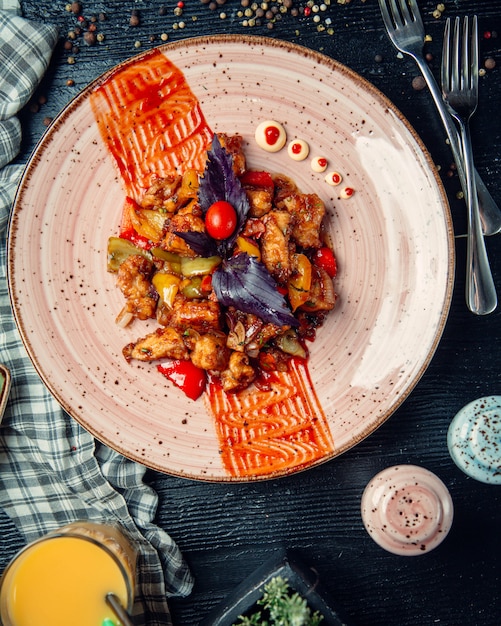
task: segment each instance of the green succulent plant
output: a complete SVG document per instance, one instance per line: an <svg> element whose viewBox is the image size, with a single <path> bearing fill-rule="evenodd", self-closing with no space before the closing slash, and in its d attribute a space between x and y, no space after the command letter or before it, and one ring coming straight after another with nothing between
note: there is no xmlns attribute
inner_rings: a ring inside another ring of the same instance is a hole
<svg viewBox="0 0 501 626"><path fill-rule="evenodd" d="M286 579L278 576L273 578L265 585L262 597L256 603L263 608L257 610L249 616L239 616L239 621L233 626L317 626L322 623L323 617L318 611L312 612L305 599L291 589Z"/></svg>

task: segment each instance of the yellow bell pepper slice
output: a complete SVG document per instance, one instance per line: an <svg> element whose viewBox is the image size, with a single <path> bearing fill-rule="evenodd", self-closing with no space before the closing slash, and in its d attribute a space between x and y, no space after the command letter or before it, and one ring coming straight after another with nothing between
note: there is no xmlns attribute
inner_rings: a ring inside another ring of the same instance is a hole
<svg viewBox="0 0 501 626"><path fill-rule="evenodd" d="M261 259L261 252L259 246L249 239L240 235L236 240L236 245L239 250L246 253L250 256L255 257L259 262Z"/></svg>
<svg viewBox="0 0 501 626"><path fill-rule="evenodd" d="M310 260L303 254L294 254L292 257L292 271L291 276L288 282L288 294L291 307L293 312L305 303L308 299L311 288L312 276L312 270Z"/></svg>
<svg viewBox="0 0 501 626"><path fill-rule="evenodd" d="M158 272L152 277L152 283L160 297L161 301L171 308L173 304L176 295L177 295L181 281L180 277L168 273Z"/></svg>
<svg viewBox="0 0 501 626"><path fill-rule="evenodd" d="M196 199L198 195L199 182L198 173L194 170L187 170L183 175L181 185L177 193L177 197L180 204L184 204L186 200L191 199Z"/></svg>
<svg viewBox="0 0 501 626"><path fill-rule="evenodd" d="M150 209L139 209L137 210L129 209L129 216L131 225L138 234L154 242L160 241L162 237L166 216L164 212Z"/></svg>

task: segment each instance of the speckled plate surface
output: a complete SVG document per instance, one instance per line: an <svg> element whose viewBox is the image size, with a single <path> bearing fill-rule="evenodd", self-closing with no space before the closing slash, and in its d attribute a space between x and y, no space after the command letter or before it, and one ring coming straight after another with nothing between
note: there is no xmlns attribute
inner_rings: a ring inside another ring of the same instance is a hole
<svg viewBox="0 0 501 626"><path fill-rule="evenodd" d="M381 93L349 69L322 55L285 42L255 37L220 36L181 41L161 49L182 70L212 129L244 135L249 166L287 173L306 192L318 192L329 208L329 228L340 268L336 284L339 301L311 348L310 375L333 437L334 450L318 462L336 456L361 441L386 420L405 399L423 374L439 341L448 312L452 290L454 259L452 226L446 197L428 153L403 117ZM217 437L203 402L189 401L151 367L127 365L121 353L123 345L138 337L138 329L119 329L114 322L123 300L106 268L106 239L117 232L124 195L117 173L101 141L89 102L90 86L56 118L30 160L18 192L11 221L9 251L9 279L13 308L24 343L40 375L62 406L97 438L131 458L160 471L202 480L231 480L221 462ZM289 138L301 137L311 145L311 156L325 156L356 194L349 200L338 199L339 188L326 185L323 174L313 173L308 160L299 163L291 160L285 149L273 156L255 146L253 138L255 126L265 119L277 119L285 125Z"/></svg>

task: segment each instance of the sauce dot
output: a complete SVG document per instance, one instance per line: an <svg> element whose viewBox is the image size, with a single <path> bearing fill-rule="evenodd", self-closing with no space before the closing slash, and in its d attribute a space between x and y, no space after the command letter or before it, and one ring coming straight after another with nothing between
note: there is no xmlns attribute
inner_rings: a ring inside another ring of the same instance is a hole
<svg viewBox="0 0 501 626"><path fill-rule="evenodd" d="M311 166L312 170L316 172L321 173L325 171L328 163L326 158L324 157L314 157L311 162Z"/></svg>
<svg viewBox="0 0 501 626"><path fill-rule="evenodd" d="M342 180L342 175L337 172L331 172L326 175L325 180L329 185L336 186L340 184Z"/></svg>
<svg viewBox="0 0 501 626"><path fill-rule="evenodd" d="M345 187L341 190L340 197L343 199L348 199L352 197L355 192L355 190L353 188L349 187Z"/></svg>
<svg viewBox="0 0 501 626"><path fill-rule="evenodd" d="M309 153L309 146L304 140L300 139L295 139L289 143L288 148L288 153L290 157L294 160L299 161L306 159Z"/></svg>
<svg viewBox="0 0 501 626"><path fill-rule="evenodd" d="M255 131L255 140L259 147L269 152L277 152L283 148L286 142L286 133L284 127L276 121L266 120L258 125Z"/></svg>

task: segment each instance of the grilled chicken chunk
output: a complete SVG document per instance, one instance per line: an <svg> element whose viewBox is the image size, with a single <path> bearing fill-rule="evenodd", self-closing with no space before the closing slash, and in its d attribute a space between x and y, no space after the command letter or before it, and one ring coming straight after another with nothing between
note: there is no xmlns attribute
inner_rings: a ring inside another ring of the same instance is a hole
<svg viewBox="0 0 501 626"><path fill-rule="evenodd" d="M226 336L223 334L216 335L209 333L202 336L196 341L191 354L191 361L197 366L205 370L221 371L227 368L230 352L226 346Z"/></svg>
<svg viewBox="0 0 501 626"><path fill-rule="evenodd" d="M273 205L273 197L270 191L262 189L247 189L246 192L250 205L249 216L258 218L263 216L271 210Z"/></svg>
<svg viewBox="0 0 501 626"><path fill-rule="evenodd" d="M173 202L173 197L182 180L182 176L175 174L162 178L156 178L146 192L141 201L141 206L144 208L149 208L154 209L159 208L163 208L170 212L175 209L175 202Z"/></svg>
<svg viewBox="0 0 501 626"><path fill-rule="evenodd" d="M131 255L120 264L117 277L117 284L122 292L126 299L125 309L135 317L141 320L145 320L149 318L154 318L157 304L157 298L154 290L151 285L150 278L154 268L153 262L140 255Z"/></svg>
<svg viewBox="0 0 501 626"><path fill-rule="evenodd" d="M292 238L301 248L317 248L321 246L320 233L321 224L325 214L325 206L322 200L315 194L294 194L283 200L284 206L294 219L292 221Z"/></svg>
<svg viewBox="0 0 501 626"><path fill-rule="evenodd" d="M285 284L291 272L289 252L289 246L292 217L287 211L273 210L266 214L262 221L265 227L265 231L260 239L261 247L262 261L270 274L280 283Z"/></svg>
<svg viewBox="0 0 501 626"><path fill-rule="evenodd" d="M160 328L134 343L131 343L124 347L123 354L127 361L134 359L142 361L151 361L163 358L168 358L185 360L189 360L190 356L188 351L183 341L182 334L173 328L167 327L165 328Z"/></svg>
<svg viewBox="0 0 501 626"><path fill-rule="evenodd" d="M242 136L238 135L228 135L224 133L218 133L218 137L223 148L232 156L233 162L233 171L238 176L242 175L246 169L246 158L242 148L243 142Z"/></svg>
<svg viewBox="0 0 501 626"><path fill-rule="evenodd" d="M198 212L190 206L189 210L183 209L166 221L166 233L162 241L161 247L170 252L184 256L194 257L197 255L182 238L175 234L177 232L205 232L205 226L204 221Z"/></svg>
<svg viewBox="0 0 501 626"><path fill-rule="evenodd" d="M275 185L275 189L274 202L275 206L279 208L283 208L282 203L284 199L289 197L298 191L297 187L293 180L287 176L283 174L276 174L272 176Z"/></svg>
<svg viewBox="0 0 501 626"><path fill-rule="evenodd" d="M231 353L227 369L222 372L220 377L223 388L226 391L235 391L246 388L252 383L255 378L256 374L253 368L249 363L249 357L244 353L235 351Z"/></svg>
<svg viewBox="0 0 501 626"><path fill-rule="evenodd" d="M193 330L201 334L221 330L220 309L218 302L210 300L202 300L190 299L178 294L174 300L173 306L167 319L167 324L181 332L189 330Z"/></svg>

